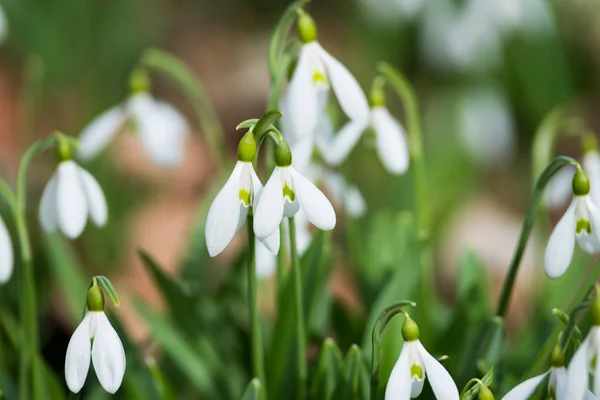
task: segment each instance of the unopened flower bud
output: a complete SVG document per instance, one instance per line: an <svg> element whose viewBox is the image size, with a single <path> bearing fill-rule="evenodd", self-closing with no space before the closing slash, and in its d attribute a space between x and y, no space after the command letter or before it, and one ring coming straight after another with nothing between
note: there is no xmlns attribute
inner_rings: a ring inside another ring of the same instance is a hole
<svg viewBox="0 0 600 400"><path fill-rule="evenodd" d="M315 23L313 19L310 15L305 12L301 10L298 14L297 21L297 27L298 33L300 38L303 43L309 43L315 41L317 38L317 29Z"/></svg>
<svg viewBox="0 0 600 400"><path fill-rule="evenodd" d="M584 196L590 193L590 182L588 177L584 171L580 169L578 169L573 178L572 183L572 187L574 195L579 196Z"/></svg>
<svg viewBox="0 0 600 400"><path fill-rule="evenodd" d="M244 162L252 162L256 155L256 151L257 147L253 132L250 130L245 133L238 145L238 160Z"/></svg>
<svg viewBox="0 0 600 400"><path fill-rule="evenodd" d="M481 384L479 389L478 396L478 400L494 400L494 396L490 389L486 386L482 384Z"/></svg>
<svg viewBox="0 0 600 400"><path fill-rule="evenodd" d="M275 157L276 165L280 167L289 167L292 163L292 155L289 146L286 142L282 140L276 147L276 152Z"/></svg>
<svg viewBox="0 0 600 400"><path fill-rule="evenodd" d="M102 291L98 285L94 284L93 286L89 288L87 296L87 307L89 311L97 312L104 310L104 295Z"/></svg>
<svg viewBox="0 0 600 400"><path fill-rule="evenodd" d="M403 324L402 329L402 336L406 342L411 342L415 341L419 339L419 328L415 321L410 318L406 318Z"/></svg>

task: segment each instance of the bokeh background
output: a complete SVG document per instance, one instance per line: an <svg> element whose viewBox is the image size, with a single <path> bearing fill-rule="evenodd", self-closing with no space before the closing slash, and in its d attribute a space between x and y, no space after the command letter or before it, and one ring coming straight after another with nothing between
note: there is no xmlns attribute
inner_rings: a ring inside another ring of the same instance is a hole
<svg viewBox="0 0 600 400"><path fill-rule="evenodd" d="M531 193L531 146L535 131L546 114L559 105L592 127L600 126L600 3L588 0L313 0L308 9L317 22L320 43L353 72L365 91L369 90L379 60L389 62L403 71L417 89L423 118L429 194L434 220L436 282L444 305L457 304L457 278L463 265L476 261L486 276L485 300L493 305L511 257ZM204 84L225 131L228 150L233 160L239 136L234 127L242 120L263 114L270 86L265 52L273 29L288 2L283 0L2 0L6 30L0 52L0 168L3 177L14 183L18 161L27 145L57 129L75 137L94 116L128 97L128 76L145 49L153 46L170 52L184 60ZM151 164L133 135L122 135L101 157L86 166L102 183L109 205L109 223L102 231L90 225L81 239L71 244L39 233L36 211L41 192L56 163L54 153L37 160L29 176L31 221L36 249L38 288L42 302L41 337L44 356L61 381L66 345L80 313L87 281L95 273L111 277L124 304L115 314L130 346L138 348L127 369L149 356L161 358L161 347L152 335L152 327L133 305L136 297L158 316L171 311L153 277L138 256L137 248L146 249L160 264L168 276L177 276L192 293L200 288L207 299L229 282L230 266L238 263L245 245L243 234L217 259L209 260L202 238L201 209L213 199L217 170L189 103L168 80L153 75L152 94L176 105L186 116L193 131L182 166L165 171ZM344 336L326 326L314 336L335 335L343 349L364 340L363 330L372 308L410 245L404 233L413 225L411 172L398 178L384 171L369 139L365 137L340 170L364 194L368 213L358 220L342 219L333 236L330 310L346 328ZM549 309L572 301L572 293L543 283L540 257L547 232L541 228L530 243L510 313L510 332L518 350L538 341L555 326ZM267 319L275 316L273 281L261 283L261 303ZM580 142L568 137L559 141L557 153L580 157ZM216 309L206 320L206 329L218 332L220 325L236 325ZM584 261L564 278L578 288L591 259L581 255ZM520 374L535 354L533 350L514 353L513 364ZM1 301L16 308L17 284L3 286ZM522 336L535 313L545 314L536 334ZM389 94L390 109L403 122L403 109L393 94ZM176 363L168 372L176 382L189 380ZM242 390L248 377L242 368L236 378ZM123 396L130 398L136 384L126 383ZM243 294L231 294L243 304L234 314L244 314ZM399 285L394 296L407 298ZM221 398L235 398L235 390ZM397 355L390 349L390 364ZM560 206L550 220L560 215Z"/></svg>

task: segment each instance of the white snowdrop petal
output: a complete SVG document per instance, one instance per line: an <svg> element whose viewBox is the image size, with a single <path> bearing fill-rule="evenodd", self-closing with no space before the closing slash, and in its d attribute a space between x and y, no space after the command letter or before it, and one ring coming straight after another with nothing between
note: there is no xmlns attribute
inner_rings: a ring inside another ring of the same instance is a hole
<svg viewBox="0 0 600 400"><path fill-rule="evenodd" d="M97 316L97 325L92 348L92 359L95 371L99 381L103 388L109 393L114 394L119 388L122 382L125 371L126 363L124 348L118 335L103 312L99 312Z"/></svg>
<svg viewBox="0 0 600 400"><path fill-rule="evenodd" d="M292 158L293 166L299 171L304 173L308 170L310 166L314 148L314 140L313 135L308 135L307 137L301 140L296 142L291 146Z"/></svg>
<svg viewBox="0 0 600 400"><path fill-rule="evenodd" d="M63 233L68 237L73 239L79 236L85 227L88 211L88 206L86 196L79 172L79 168L75 162L71 161L64 161L59 164L56 174L57 180L57 206L58 224Z"/></svg>
<svg viewBox="0 0 600 400"><path fill-rule="evenodd" d="M596 336L595 345L591 346L593 355L592 360L596 360L594 369L593 374L593 392L597 398L600 393L600 363L597 362L598 354L598 346L600 343L599 337L600 333L597 327L594 327L590 332L590 337L593 333Z"/></svg>
<svg viewBox="0 0 600 400"><path fill-rule="evenodd" d="M275 270L276 266L276 258L270 250L264 245L262 241L257 241L256 248L256 275L258 279L266 279L272 276ZM277 231L277 237L279 234Z"/></svg>
<svg viewBox="0 0 600 400"><path fill-rule="evenodd" d="M438 400L459 400L459 392L451 376L448 372L434 357L430 355L420 342L418 342L418 350L424 365L425 372L427 373L430 384L435 395Z"/></svg>
<svg viewBox="0 0 600 400"><path fill-rule="evenodd" d="M240 203L239 194L240 188L239 183L240 177L244 164L238 161L231 175L212 203L208 213L205 230L206 244L210 256L213 257L221 253L230 242L234 236L238 228L240 213Z"/></svg>
<svg viewBox="0 0 600 400"><path fill-rule="evenodd" d="M282 220L284 208L282 173L282 167L276 167L270 177L261 193L260 197L256 203L254 210L254 229L256 236L260 239L266 238L276 232Z"/></svg>
<svg viewBox="0 0 600 400"><path fill-rule="evenodd" d="M57 191L57 178L55 173L50 179L45 188L42 194L39 210L40 223L45 232L51 232L55 230L58 224Z"/></svg>
<svg viewBox="0 0 600 400"><path fill-rule="evenodd" d="M300 53L297 66L288 88L286 99L286 104L289 117L286 121L289 121L292 134L296 135L298 139L305 138L307 135L311 135L317 123L318 109L318 91L313 81L311 66L311 57L315 57L315 48L310 44L302 46Z"/></svg>
<svg viewBox="0 0 600 400"><path fill-rule="evenodd" d="M278 229L276 229L272 234L265 238L259 240L263 246L269 250L272 254L273 255L277 255L279 251L280 245L280 233Z"/></svg>
<svg viewBox="0 0 600 400"><path fill-rule="evenodd" d="M335 212L331 204L325 195L311 182L299 173L291 166L290 171L294 184L294 189L296 193L297 201L305 214L309 222L322 230L331 230L335 227L336 221L336 217Z"/></svg>
<svg viewBox="0 0 600 400"><path fill-rule="evenodd" d="M97 180L86 170L80 167L79 168L80 177L88 203L89 212L92 220L96 226L101 227L106 224L108 215L108 209L106 200L103 192Z"/></svg>
<svg viewBox="0 0 600 400"><path fill-rule="evenodd" d="M552 373L553 371L556 384L556 395L558 400L567 399L566 395L567 391L567 371L565 367L558 368L552 368Z"/></svg>
<svg viewBox="0 0 600 400"><path fill-rule="evenodd" d="M567 399L582 399L587 391L588 385L589 355L591 338L592 336L590 331L587 337L574 354L567 369Z"/></svg>
<svg viewBox="0 0 600 400"><path fill-rule="evenodd" d="M411 384L411 398L415 398L419 396L422 392L424 386L425 380L425 379L410 378L412 379Z"/></svg>
<svg viewBox="0 0 600 400"><path fill-rule="evenodd" d="M543 374L529 379L521 383L514 388L505 395L502 400L524 400L528 399L535 390L546 376L549 373L547 372Z"/></svg>
<svg viewBox="0 0 600 400"><path fill-rule="evenodd" d="M189 129L185 118L172 106L164 102L156 101L153 108L137 116L140 139L151 160L160 167L173 167L178 165L182 162L186 140L188 136Z"/></svg>
<svg viewBox="0 0 600 400"><path fill-rule="evenodd" d="M300 209L295 216L296 237L298 254L303 255L310 245L312 238L311 233L309 229L309 223L304 212Z"/></svg>
<svg viewBox="0 0 600 400"><path fill-rule="evenodd" d="M89 125L84 128L79 137L79 145L77 148L77 155L83 159L91 159L103 150L116 135L125 123L127 114L123 106L118 105L105 111L93 120Z"/></svg>
<svg viewBox="0 0 600 400"><path fill-rule="evenodd" d="M548 183L545 191L544 200L550 209L557 208L565 204L570 198L571 200L573 194L572 189L572 181L576 168L570 165L564 167L554 174Z"/></svg>
<svg viewBox="0 0 600 400"><path fill-rule="evenodd" d="M90 322L92 314L88 312L74 332L69 342L67 349L65 363L65 377L67 385L70 391L74 393L78 393L84 385L90 366L91 351L90 328Z"/></svg>
<svg viewBox="0 0 600 400"><path fill-rule="evenodd" d="M399 357L391 372L385 391L385 400L408 400L411 394L412 388L410 373L408 348L409 344L408 343L404 343Z"/></svg>
<svg viewBox="0 0 600 400"><path fill-rule="evenodd" d="M354 77L343 64L333 57L317 43L315 43L318 49L319 54L325 65L326 70L332 86L341 107L347 116L353 120L359 120L366 121L369 117L369 109L366 97L360 86Z"/></svg>
<svg viewBox="0 0 600 400"><path fill-rule="evenodd" d="M388 171L395 174L403 174L408 169L409 163L409 149L405 131L401 124L392 116L386 108L382 107L375 107L372 111L372 122L375 132L377 149L382 162Z"/></svg>
<svg viewBox="0 0 600 400"><path fill-rule="evenodd" d="M575 242L575 229L576 225L575 216L575 203L573 202L569 207L554 229L550 237L546 248L545 257L545 270L547 275L552 278L560 277L566 270L570 264L574 250Z"/></svg>
<svg viewBox="0 0 600 400"><path fill-rule="evenodd" d="M4 283L9 280L12 274L14 267L14 256L12 242L9 232L2 218L0 216L0 284Z"/></svg>
<svg viewBox="0 0 600 400"><path fill-rule="evenodd" d="M336 166L342 163L348 156L356 144L367 127L368 123L363 120L352 121L352 120L345 124L337 134L332 139L327 145L324 144L319 147L323 147L320 151L325 161L331 165Z"/></svg>
<svg viewBox="0 0 600 400"><path fill-rule="evenodd" d="M582 164L589 178L591 184L590 187L590 192L592 199L596 205L600 206L600 153L594 150L586 152L583 158Z"/></svg>
<svg viewBox="0 0 600 400"><path fill-rule="evenodd" d="M359 218L365 214L367 207L364 198L361 193L357 187L352 185L347 188L345 198L345 208L349 215L355 218Z"/></svg>

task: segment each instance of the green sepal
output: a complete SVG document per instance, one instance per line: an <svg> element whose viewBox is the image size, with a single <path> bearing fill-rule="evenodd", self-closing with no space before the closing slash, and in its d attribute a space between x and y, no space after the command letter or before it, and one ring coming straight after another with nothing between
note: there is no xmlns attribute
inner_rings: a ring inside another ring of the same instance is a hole
<svg viewBox="0 0 600 400"><path fill-rule="evenodd" d="M258 378L253 378L250 382L247 387L247 388L242 397L242 400L259 400L263 398L263 391L260 382Z"/></svg>
<svg viewBox="0 0 600 400"><path fill-rule="evenodd" d="M247 129L252 127L260 120L257 118L251 118L253 119L248 119L243 121L239 124L236 126L236 130L245 129Z"/></svg>
<svg viewBox="0 0 600 400"><path fill-rule="evenodd" d="M311 398L316 399L330 399L334 392L342 375L344 363L342 353L334 339L330 338L326 338L323 343L311 388Z"/></svg>
<svg viewBox="0 0 600 400"><path fill-rule="evenodd" d="M589 194L590 190L590 182L588 177L586 173L582 170L578 169L573 178L572 183L572 187L573 193L577 196L583 196Z"/></svg>
<svg viewBox="0 0 600 400"><path fill-rule="evenodd" d="M104 291L115 307L118 308L120 305L120 301L116 292L112 284L109 279L104 276L96 276L97 283Z"/></svg>

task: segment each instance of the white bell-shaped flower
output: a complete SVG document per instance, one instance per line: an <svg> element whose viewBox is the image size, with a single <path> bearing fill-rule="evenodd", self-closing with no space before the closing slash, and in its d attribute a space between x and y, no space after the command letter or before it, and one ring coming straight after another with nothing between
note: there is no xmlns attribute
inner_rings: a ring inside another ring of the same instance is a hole
<svg viewBox="0 0 600 400"><path fill-rule="evenodd" d="M141 92L131 96L125 104L120 104L102 113L87 126L82 132L79 139L78 155L83 159L91 159L104 149L124 127L129 120L138 134L143 146L151 160L160 167L172 167L181 163L186 141L189 135L189 127L184 117L176 109L166 102L156 100L149 93Z"/></svg>
<svg viewBox="0 0 600 400"><path fill-rule="evenodd" d="M106 391L112 394L118 390L122 382L125 373L126 361L124 349L120 339L104 312L104 297L100 288L95 284L88 290L87 309L89 310L73 334L68 344L65 362L65 377L69 390L74 393L78 393L84 384L92 361L99 381Z"/></svg>
<svg viewBox="0 0 600 400"><path fill-rule="evenodd" d="M600 252L600 212L593 202L590 194L590 182L583 170L578 170L573 179L573 185L574 199L569 207L554 229L548 242L545 255L545 269L548 276L552 278L560 277L566 270L570 264L574 252L575 242L587 253L595 253Z"/></svg>
<svg viewBox="0 0 600 400"><path fill-rule="evenodd" d="M12 242L9 232L2 218L0 216L0 285L8 281L12 275L14 267L14 256Z"/></svg>
<svg viewBox="0 0 600 400"><path fill-rule="evenodd" d="M392 371L387 384L385 394L385 400L405 400L418 397L422 391L425 379L427 377L436 398L446 400L459 400L459 393L457 387L449 373L424 347L418 339L419 335L418 327L412 319L406 319L402 329L403 336L405 341L399 357Z"/></svg>
<svg viewBox="0 0 600 400"><path fill-rule="evenodd" d="M284 217L293 217L301 208L306 216L307 220L318 228L324 230L330 230L334 228L336 223L336 217L333 207L325 195L311 182L293 167L291 151L285 142L280 142L276 152L276 166L265 187L254 210L254 230L257 238L265 238L276 232Z"/></svg>
<svg viewBox="0 0 600 400"><path fill-rule="evenodd" d="M323 49L316 39L316 27L311 17L305 13L301 13L298 18L298 31L303 45L300 52L296 69L290 82L287 94L287 106L289 111L290 121L294 134L300 135L299 139L311 134L317 125L323 109L323 103L322 99L326 99L326 93L332 88L342 109L350 120L366 120L368 116L368 105L365 95L355 79L345 66Z"/></svg>
<svg viewBox="0 0 600 400"><path fill-rule="evenodd" d="M594 399L600 397L600 362L596 362L600 356L600 327L598 318L592 309L592 317L594 324L590 330L587 337L581 344L573 356L568 367L567 374L567 393L565 399L572 400ZM591 373L594 377L593 396L588 390L589 375ZM597 307L597 305L593 305L592 308Z"/></svg>
<svg viewBox="0 0 600 400"><path fill-rule="evenodd" d="M59 163L58 167L43 191L39 211L41 225L45 231L50 232L54 231L58 228L69 238L77 238L85 228L88 217L100 228L106 224L108 213L107 204L102 189L94 177L87 171L70 159Z"/></svg>

